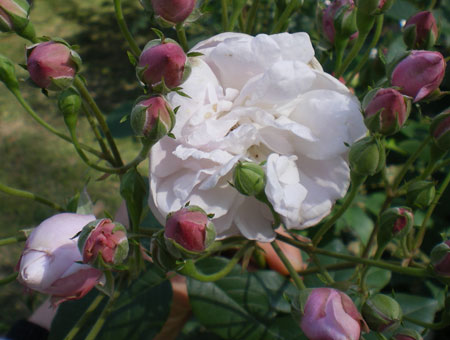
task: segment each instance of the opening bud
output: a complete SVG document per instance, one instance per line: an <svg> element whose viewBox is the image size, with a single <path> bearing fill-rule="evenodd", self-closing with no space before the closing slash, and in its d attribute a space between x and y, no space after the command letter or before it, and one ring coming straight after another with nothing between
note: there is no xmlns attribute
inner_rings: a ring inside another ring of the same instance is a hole
<svg viewBox="0 0 450 340"><path fill-rule="evenodd" d="M191 258L196 257L208 249L210 245L214 242L216 235L215 228L207 214L204 210L197 206L187 206L177 211L167 215L164 235L168 251L176 258Z"/></svg>
<svg viewBox="0 0 450 340"><path fill-rule="evenodd" d="M436 116L433 120L430 127L430 132L433 137L434 141L438 148L445 151L450 150L450 110L443 112Z"/></svg>
<svg viewBox="0 0 450 340"><path fill-rule="evenodd" d="M429 181L418 181L411 184L408 189L406 196L406 201L409 206L421 209L427 208L432 202L435 196L435 187L433 182Z"/></svg>
<svg viewBox="0 0 450 340"><path fill-rule="evenodd" d="M388 242L394 238L401 238L405 236L409 233L412 228L414 224L414 216L410 208L404 207L394 207L386 210L381 214L380 219L380 227L378 235L378 238L380 246L386 245Z"/></svg>
<svg viewBox="0 0 450 340"><path fill-rule="evenodd" d="M162 83L169 89L176 88L186 80L190 73L190 67L187 62L187 56L183 50L173 39L162 39L151 40L144 48L143 52L141 53L136 71L138 79L143 83L153 87L160 85L160 86L164 87Z"/></svg>
<svg viewBox="0 0 450 340"><path fill-rule="evenodd" d="M398 91L391 88L385 89L376 89L369 92L365 97L363 103L363 107L365 118L364 122L370 131L376 133L380 133L384 135L390 135L396 133L404 124L409 115L410 109L411 108L410 101L406 98Z"/></svg>
<svg viewBox="0 0 450 340"><path fill-rule="evenodd" d="M150 0L155 14L167 22L173 25L174 24L180 23L187 19L192 12L196 4L196 0Z"/></svg>
<svg viewBox="0 0 450 340"><path fill-rule="evenodd" d="M438 274L443 276L450 277L450 240L441 243L435 246L432 250L430 256L435 270Z"/></svg>
<svg viewBox="0 0 450 340"><path fill-rule="evenodd" d="M321 21L323 33L330 43L334 44L336 39L352 39L356 38L358 34L356 26L356 14L354 2L353 0L337 0L330 3L328 6L323 9Z"/></svg>
<svg viewBox="0 0 450 340"><path fill-rule="evenodd" d="M423 340L423 338L416 330L410 329L401 329L403 330L398 331L393 335L392 339L395 340Z"/></svg>
<svg viewBox="0 0 450 340"><path fill-rule="evenodd" d="M383 143L376 138L371 136L362 139L356 142L351 146L349 154L350 167L352 171L362 176L373 175L380 171L384 167L386 158L385 153L385 149Z"/></svg>
<svg viewBox="0 0 450 340"><path fill-rule="evenodd" d="M138 102L134 107L131 113L131 125L137 136L142 136L149 140L156 142L157 141L169 133L172 129L175 123L175 116L167 101L161 96L154 96Z"/></svg>
<svg viewBox="0 0 450 340"><path fill-rule="evenodd" d="M59 40L57 41L49 41L36 44L27 48L27 66L31 79L41 88L49 90L61 90L71 86L73 80L81 65L81 59L79 55L70 48L68 44Z"/></svg>
<svg viewBox="0 0 450 340"><path fill-rule="evenodd" d="M394 69L391 76L391 84L399 88L399 91L403 94L412 97L414 102L417 102L425 98L438 89L445 75L446 63L441 53L432 51L418 50L413 50L409 55L398 63Z"/></svg>
<svg viewBox="0 0 450 340"><path fill-rule="evenodd" d="M87 263L102 268L104 264L111 265L116 265L122 263L128 255L129 248L126 230L124 226L117 222L113 222L109 219L105 218L91 222L85 226L82 230L78 240L78 246L83 258L83 263Z"/></svg>
<svg viewBox="0 0 450 340"><path fill-rule="evenodd" d="M392 298L383 294L377 294L368 298L362 307L361 312L363 317L370 329L377 332L392 331L399 327L403 314L400 305Z"/></svg>
<svg viewBox="0 0 450 340"><path fill-rule="evenodd" d="M234 170L233 177L234 185L237 190L242 194L248 196L254 196L258 198L265 195L264 191L265 185L265 174L263 169L261 165L255 163L249 162L238 162Z"/></svg>
<svg viewBox="0 0 450 340"><path fill-rule="evenodd" d="M423 11L414 15L408 19L404 27L403 38L407 46L411 49L422 49L427 50L433 47L437 39L438 35L438 29L436 21L433 15L430 11Z"/></svg>

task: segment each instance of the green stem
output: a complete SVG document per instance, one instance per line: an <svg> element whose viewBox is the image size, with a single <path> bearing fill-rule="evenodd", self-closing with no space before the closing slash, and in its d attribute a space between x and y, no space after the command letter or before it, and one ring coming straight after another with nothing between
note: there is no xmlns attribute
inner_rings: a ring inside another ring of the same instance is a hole
<svg viewBox="0 0 450 340"><path fill-rule="evenodd" d="M132 52L135 56L139 57L141 53L141 51L133 37L128 29L123 13L121 4L121 0L114 0L114 6L116 18L118 24L121 31L123 35L127 41Z"/></svg>
<svg viewBox="0 0 450 340"><path fill-rule="evenodd" d="M87 335L85 339L86 340L95 340L98 334L101 330L108 316L112 311L113 310L113 306L117 299L120 295L120 291L116 290L110 299L93 326L92 327L90 331Z"/></svg>
<svg viewBox="0 0 450 340"><path fill-rule="evenodd" d="M285 25L289 19L292 13L296 8L302 4L302 0L291 0L275 24L271 31L271 34L278 33L281 31L281 30Z"/></svg>
<svg viewBox="0 0 450 340"><path fill-rule="evenodd" d="M279 234L277 234L277 239L286 243L290 244L307 252L315 253L356 263L368 265L390 270L398 273L412 276L421 277L432 277L432 274L425 269L415 268L407 268L394 264L383 261L366 259L350 255L338 253L315 247L309 244L306 244Z"/></svg>
<svg viewBox="0 0 450 340"><path fill-rule="evenodd" d="M2 279L0 279L0 286L3 285L10 283L16 280L16 279L18 275L18 273L13 273L11 274L6 277Z"/></svg>
<svg viewBox="0 0 450 340"><path fill-rule="evenodd" d="M315 246L319 244L325 234L327 233L337 220L347 209L353 201L357 193L359 188L365 181L366 177L361 177L354 175L352 178L351 190L346 197L344 202L337 212L329 219L324 224L314 236L312 241Z"/></svg>
<svg viewBox="0 0 450 340"><path fill-rule="evenodd" d="M298 289L301 290L306 288L302 280L299 276L297 272L296 272L288 258L285 255L280 248L277 242L278 241L274 241L270 243L272 244L271 245L274 250L287 269L290 275Z"/></svg>
<svg viewBox="0 0 450 340"><path fill-rule="evenodd" d="M183 275L188 276L199 281L208 282L216 281L228 275L244 254L251 246L253 246L252 242L249 242L239 250L227 264L219 271L213 274L206 274L200 273L197 269L193 260L187 260L183 268L181 268L178 272Z"/></svg>
<svg viewBox="0 0 450 340"><path fill-rule="evenodd" d="M0 191L1 191L7 194L23 198L31 199L43 204L44 204L56 210L61 212L65 212L66 210L61 206L56 203L50 201L45 198L27 191L16 189L5 185L1 183L0 184Z"/></svg>
<svg viewBox="0 0 450 340"><path fill-rule="evenodd" d="M20 235L18 236L9 237L2 239L0 239L0 246L8 245L17 243L21 242L26 241L27 237L24 235Z"/></svg>
<svg viewBox="0 0 450 340"><path fill-rule="evenodd" d="M360 71L366 63L370 56L371 51L377 44L381 35L383 26L384 19L384 15L379 15L376 19L376 26L374 35L372 40L370 44L362 58L354 69L349 77L346 81L347 84L350 84L354 78Z"/></svg>
<svg viewBox="0 0 450 340"><path fill-rule="evenodd" d="M323 265L321 263L317 256L314 253L310 252L312 253L308 253L311 258L317 267L318 267L320 274L322 274L322 275L329 285L333 284L335 282L334 280Z"/></svg>
<svg viewBox="0 0 450 340"><path fill-rule="evenodd" d="M31 117L39 124L52 133L68 142L72 142L71 138L58 130L43 120L29 105L22 96L19 91L11 90L11 91L15 96L18 101ZM105 155L98 151L86 145L82 144L80 146L85 150L90 153L97 156L99 158L105 159Z"/></svg>
<svg viewBox="0 0 450 340"><path fill-rule="evenodd" d="M72 340L84 326L89 319L97 308L105 296L106 295L100 294L96 296L96 297L91 303L87 309L80 318L75 325L66 336L63 340Z"/></svg>
<svg viewBox="0 0 450 340"><path fill-rule="evenodd" d="M419 249L423 241L426 231L428 222L431 216L439 201L450 182L450 171L445 178L437 192L435 197L432 203L428 209L417 236L415 244L415 250Z"/></svg>
<svg viewBox="0 0 450 340"><path fill-rule="evenodd" d="M429 323L419 320L411 318L407 316L403 316L403 320L416 324L425 328L430 329L437 330L446 328L449 324L450 323L446 322L443 320L437 323Z"/></svg>
<svg viewBox="0 0 450 340"><path fill-rule="evenodd" d="M221 0L222 16L222 25L223 31L227 31L228 27L228 1L226 0Z"/></svg>
<svg viewBox="0 0 450 340"><path fill-rule="evenodd" d="M82 97L86 102L92 110L104 134L111 149L117 164L114 165L122 166L123 164L121 157L116 145L113 137L111 133L104 117L102 113L94 100L87 89L84 83L79 76L75 76L74 84L77 89Z"/></svg>
<svg viewBox="0 0 450 340"><path fill-rule="evenodd" d="M323 268L315 267L314 267L303 270L296 272L301 276L305 276L311 274L315 274L321 272L323 269L329 271L339 270L343 270L355 267L357 264L351 262L347 262L345 263L341 263L324 266L321 267Z"/></svg>
<svg viewBox="0 0 450 340"><path fill-rule="evenodd" d="M186 52L189 50L188 43L185 30L183 25L184 24L180 23L176 25L176 31L178 39L184 51Z"/></svg>
<svg viewBox="0 0 450 340"><path fill-rule="evenodd" d="M337 39L336 44L336 58L335 65L334 69L338 70L341 66L342 65L342 61L344 54L344 52L349 41L349 39Z"/></svg>
<svg viewBox="0 0 450 340"><path fill-rule="evenodd" d="M245 28L245 32L248 34L252 34L255 22L255 20L259 4L260 0L254 0L249 11Z"/></svg>

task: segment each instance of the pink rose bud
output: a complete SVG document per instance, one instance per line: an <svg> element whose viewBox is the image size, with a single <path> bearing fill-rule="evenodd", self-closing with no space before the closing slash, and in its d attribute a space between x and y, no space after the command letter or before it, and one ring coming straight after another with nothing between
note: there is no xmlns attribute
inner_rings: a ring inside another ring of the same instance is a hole
<svg viewBox="0 0 450 340"><path fill-rule="evenodd" d="M26 0L0 0L0 31L5 32L9 32L14 30L18 28L22 24L26 24L28 20L28 15L30 6Z"/></svg>
<svg viewBox="0 0 450 340"><path fill-rule="evenodd" d="M403 37L406 44L410 49L430 49L435 43L437 39L438 35L438 29L436 21L432 13L428 11L422 11L409 18L406 23L404 27L404 33Z"/></svg>
<svg viewBox="0 0 450 340"><path fill-rule="evenodd" d="M400 238L405 236L409 233L412 228L414 224L414 216L411 209L404 207L394 207L386 210L381 214L380 219L380 226L378 234L378 240L380 247L384 246L388 243L394 238Z"/></svg>
<svg viewBox="0 0 450 340"><path fill-rule="evenodd" d="M348 38L353 39L357 37L358 33L356 28L355 15L355 6L353 0L335 0L322 11L322 29L325 36L333 45L335 41L337 35L342 39L346 39Z"/></svg>
<svg viewBox="0 0 450 340"><path fill-rule="evenodd" d="M401 329L403 330L398 331L393 335L392 339L395 340L423 340L423 338L416 330L410 329Z"/></svg>
<svg viewBox="0 0 450 340"><path fill-rule="evenodd" d="M31 79L41 88L52 90L59 90L67 88L71 85L76 74L81 65L81 60L78 54L72 50L65 43L53 41L49 41L33 45L27 48L27 66Z"/></svg>
<svg viewBox="0 0 450 340"><path fill-rule="evenodd" d="M160 84L164 81L165 86L169 88L175 88L182 84L189 74L190 72L190 68L187 64L187 57L183 50L175 41L166 38L162 41L158 39L150 41L145 47L140 56L137 69L137 77L145 84L151 86L155 86Z"/></svg>
<svg viewBox="0 0 450 340"><path fill-rule="evenodd" d="M215 228L207 214L200 208L196 206L187 206L175 212L171 213L167 216L164 235L169 252L171 252L174 257L179 258L190 255L195 255L204 251L214 242L216 234L215 233Z"/></svg>
<svg viewBox="0 0 450 340"><path fill-rule="evenodd" d="M433 263L435 271L440 275L447 277L450 277L450 239L436 246L432 249L430 257L431 257L431 262Z"/></svg>
<svg viewBox="0 0 450 340"><path fill-rule="evenodd" d="M92 215L84 215L69 213L63 213L48 218L33 230L26 242L24 250L17 266L19 272L18 279L22 284L31 289L42 293L52 295L53 303L58 304L64 301L82 298L97 284L101 283L103 276L103 272L88 265L78 263L83 259L77 245L77 235L85 225L96 218Z"/></svg>
<svg viewBox="0 0 450 340"><path fill-rule="evenodd" d="M141 101L136 104L131 113L131 125L137 136L143 136L148 139L155 141L160 139L172 130L175 123L175 116L166 100L161 96L154 96Z"/></svg>
<svg viewBox="0 0 450 340"><path fill-rule="evenodd" d="M98 264L101 268L102 260L104 264L119 264L123 262L127 256L129 248L128 244L127 233L125 227L119 223L106 219L96 220L91 222L84 227L78 239L78 246L83 258L83 263Z"/></svg>
<svg viewBox="0 0 450 340"><path fill-rule="evenodd" d="M446 63L441 53L421 50L413 50L410 55L397 64L391 76L391 84L394 86L399 87L399 91L404 94L413 98L415 103L430 95L433 91L437 90L443 79L445 74Z"/></svg>
<svg viewBox="0 0 450 340"><path fill-rule="evenodd" d="M434 118L431 124L430 129L432 135L435 143L439 148L445 151L450 149L450 110L441 113Z"/></svg>
<svg viewBox="0 0 450 340"><path fill-rule="evenodd" d="M155 13L160 17L166 21L170 23L175 24L183 22L192 12L196 4L196 0L150 0Z"/></svg>
<svg viewBox="0 0 450 340"><path fill-rule="evenodd" d="M303 317L302 315L300 326L306 336L310 340L321 340L325 339L334 340L346 339L351 340L360 340L361 330L368 331L367 325L365 323L353 302L346 294L335 289L329 288L315 288L309 294L303 309Z"/></svg>
<svg viewBox="0 0 450 340"><path fill-rule="evenodd" d="M409 114L410 110L409 102L401 93L394 89L390 88L384 89L374 90L368 93L364 99L363 106L365 117L365 124L371 132L378 132L384 135L388 135L396 133L404 124Z"/></svg>

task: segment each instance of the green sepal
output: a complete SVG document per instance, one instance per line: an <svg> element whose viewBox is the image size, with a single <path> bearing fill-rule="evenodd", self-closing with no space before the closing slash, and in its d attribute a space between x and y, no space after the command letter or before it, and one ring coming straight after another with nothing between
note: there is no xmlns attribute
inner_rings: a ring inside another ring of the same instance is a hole
<svg viewBox="0 0 450 340"><path fill-rule="evenodd" d="M392 298L383 294L376 294L369 297L363 305L361 309L361 313L364 319L371 330L378 332L390 332L398 328L402 320L403 314L402 310L398 302Z"/></svg>
<svg viewBox="0 0 450 340"><path fill-rule="evenodd" d="M16 75L15 71L15 67L11 60L10 60L6 57L0 54L0 81L2 81L9 90L14 93L14 92L19 91L19 84Z"/></svg>
<svg viewBox="0 0 450 340"><path fill-rule="evenodd" d="M77 90L71 87L61 92L58 98L58 105L59 109L64 116L64 120L69 130L72 131L76 126L79 112L80 112L82 101L80 96Z"/></svg>
<svg viewBox="0 0 450 340"><path fill-rule="evenodd" d="M425 209L433 202L435 195L435 186L433 182L429 181L418 181L409 185L406 196L406 201L409 206L421 209Z"/></svg>
<svg viewBox="0 0 450 340"><path fill-rule="evenodd" d="M417 37L416 26L415 24L411 24L404 28L403 33L403 40L405 43L408 49L410 50L414 49Z"/></svg>

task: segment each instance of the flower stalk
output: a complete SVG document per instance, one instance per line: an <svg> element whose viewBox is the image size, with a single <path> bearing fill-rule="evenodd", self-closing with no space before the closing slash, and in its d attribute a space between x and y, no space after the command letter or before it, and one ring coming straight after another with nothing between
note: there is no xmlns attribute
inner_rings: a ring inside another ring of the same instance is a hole
<svg viewBox="0 0 450 340"><path fill-rule="evenodd" d="M139 47L128 29L123 13L122 9L121 0L114 0L114 6L116 18L117 22L122 33L125 39L126 39L133 54L137 57L141 54L141 51Z"/></svg>
<svg viewBox="0 0 450 340"><path fill-rule="evenodd" d="M299 290L305 289L306 288L302 280L298 274L293 267L290 261L289 260L280 248L276 241L274 241L270 243L272 247L289 272L290 275L295 284Z"/></svg>

